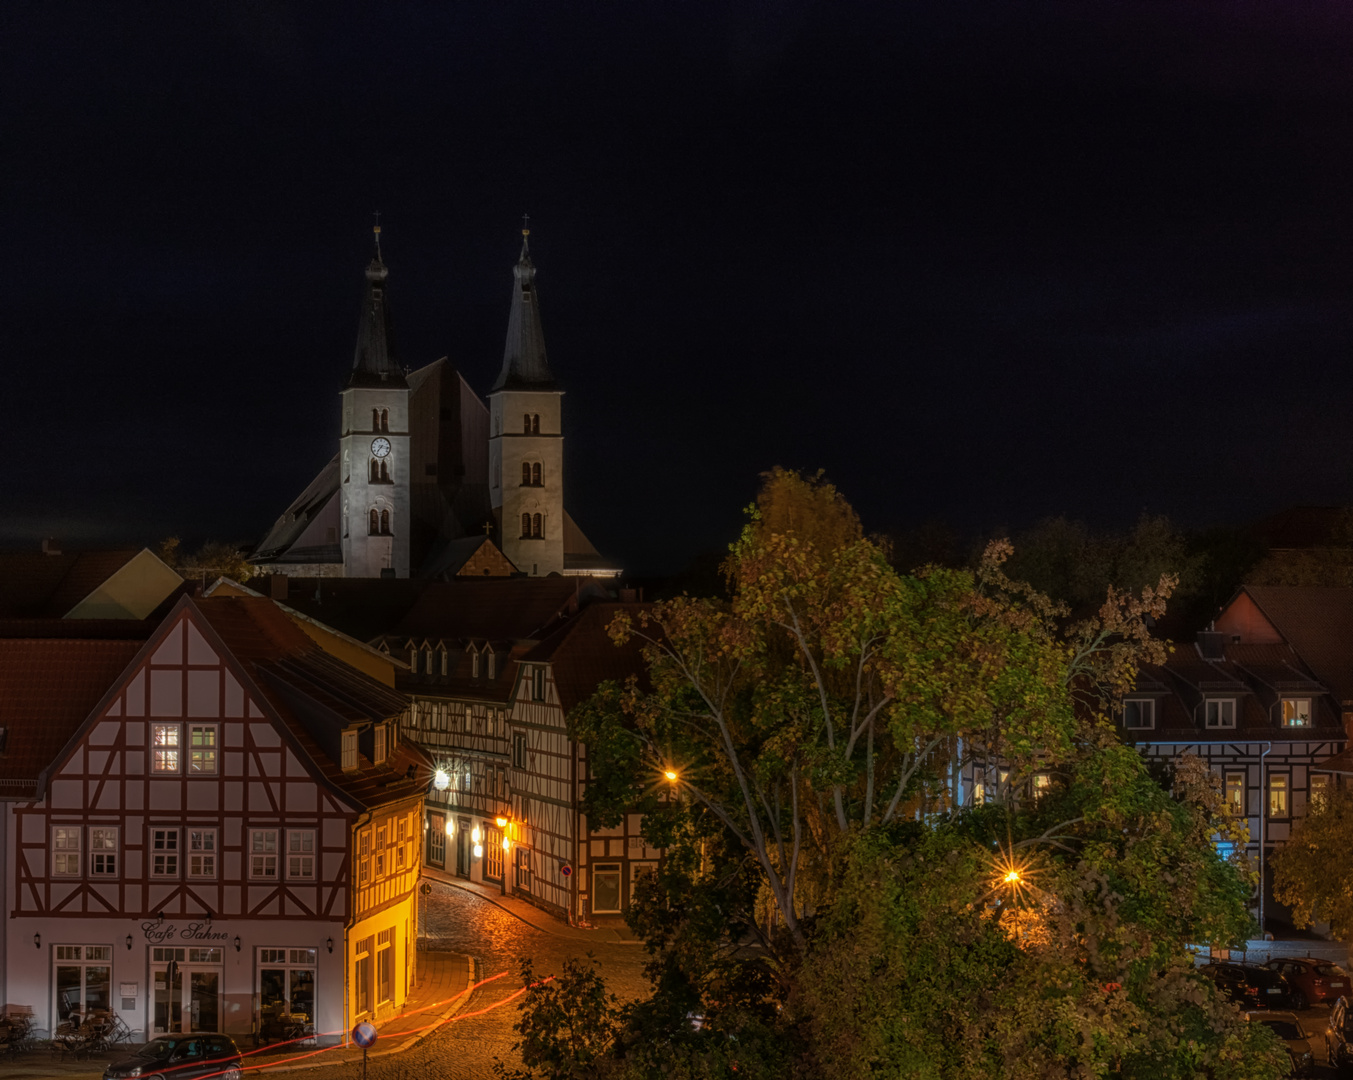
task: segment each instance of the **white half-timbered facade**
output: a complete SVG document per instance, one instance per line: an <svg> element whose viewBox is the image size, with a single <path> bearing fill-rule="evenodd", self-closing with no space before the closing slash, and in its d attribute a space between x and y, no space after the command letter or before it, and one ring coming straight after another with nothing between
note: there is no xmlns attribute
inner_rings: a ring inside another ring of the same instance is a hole
<svg viewBox="0 0 1353 1080"><path fill-rule="evenodd" d="M265 1038L283 1023L307 1023L321 1039L336 1039L361 1017L378 1019L397 1010L413 977L423 790L430 774L424 754L400 742L397 718L405 701L387 687L325 654L268 600L251 598L183 599L41 772L32 797L6 803L6 992L8 1003L31 1005L40 1028L50 1031L69 1014L108 1009L144 1039L166 1031L217 1031Z"/></svg>

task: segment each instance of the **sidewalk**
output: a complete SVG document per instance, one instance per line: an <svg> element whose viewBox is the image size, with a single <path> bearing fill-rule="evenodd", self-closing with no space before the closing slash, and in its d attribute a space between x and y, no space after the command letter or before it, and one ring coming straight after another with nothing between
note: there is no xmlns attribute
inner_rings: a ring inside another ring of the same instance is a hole
<svg viewBox="0 0 1353 1080"><path fill-rule="evenodd" d="M418 951L419 975L407 998L404 1013L376 1024L380 1037L367 1054L371 1060L403 1053L463 1008L472 990L474 959L457 953ZM236 1041L244 1055L244 1072L271 1075L342 1064L361 1063L362 1051L353 1045L322 1048L304 1045L269 1047L254 1053L249 1035L236 1035ZM129 1046L110 1053L91 1056L83 1060L59 1060L47 1049L34 1050L6 1061L0 1070L5 1080L100 1080L107 1065L135 1049Z"/></svg>
<svg viewBox="0 0 1353 1080"><path fill-rule="evenodd" d="M426 865L421 869L425 879L463 890L491 903L538 931L566 940L582 943L605 942L611 944L642 945L642 941L636 938L627 926L586 928L572 926L524 900L510 895L504 895L499 887L475 882Z"/></svg>

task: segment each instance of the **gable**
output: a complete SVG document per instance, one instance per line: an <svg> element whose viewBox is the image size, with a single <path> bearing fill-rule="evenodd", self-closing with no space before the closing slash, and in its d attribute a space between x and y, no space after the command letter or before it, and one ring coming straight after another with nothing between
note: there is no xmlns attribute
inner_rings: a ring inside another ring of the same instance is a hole
<svg viewBox="0 0 1353 1080"><path fill-rule="evenodd" d="M1237 637L1242 644L1281 644L1284 640L1280 633L1247 592L1242 589L1223 610L1215 621L1215 630L1226 635L1228 639Z"/></svg>
<svg viewBox="0 0 1353 1080"><path fill-rule="evenodd" d="M183 578L148 549L142 549L66 613L64 617L72 619L93 619L114 618L145 619L183 584Z"/></svg>

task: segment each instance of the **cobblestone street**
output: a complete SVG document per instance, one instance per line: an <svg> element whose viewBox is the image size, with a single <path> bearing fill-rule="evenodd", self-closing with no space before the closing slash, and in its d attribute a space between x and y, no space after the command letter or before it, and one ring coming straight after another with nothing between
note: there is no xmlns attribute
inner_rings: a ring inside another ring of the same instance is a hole
<svg viewBox="0 0 1353 1080"><path fill-rule="evenodd" d="M494 1055L511 1060L518 1000L492 1009L493 1005L519 990L515 969L520 957L531 956L540 975L557 973L567 957L583 958L589 950L601 964L609 989L624 1001L638 997L648 990L641 970L647 955L643 947L603 941L590 942L583 931L564 937L538 930L484 899L452 886L434 884L424 915L428 948L470 955L478 960L480 980L506 970L509 974L477 989L455 1018L404 1053L369 1061L368 1080L482 1080L490 1076ZM328 1066L292 1075L352 1080L361 1080L361 1064Z"/></svg>

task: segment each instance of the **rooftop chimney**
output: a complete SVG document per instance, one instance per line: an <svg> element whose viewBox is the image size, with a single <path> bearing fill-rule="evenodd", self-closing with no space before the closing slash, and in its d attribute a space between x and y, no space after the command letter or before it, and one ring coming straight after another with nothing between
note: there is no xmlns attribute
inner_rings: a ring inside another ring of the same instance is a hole
<svg viewBox="0 0 1353 1080"><path fill-rule="evenodd" d="M44 554L60 556L62 553L59 543L54 538L44 538L41 543L41 549Z"/></svg>

